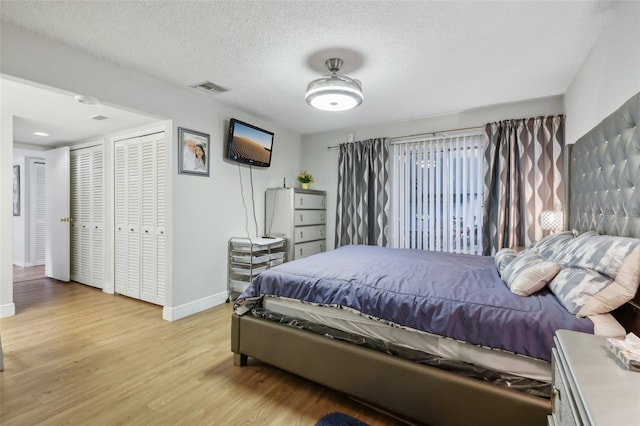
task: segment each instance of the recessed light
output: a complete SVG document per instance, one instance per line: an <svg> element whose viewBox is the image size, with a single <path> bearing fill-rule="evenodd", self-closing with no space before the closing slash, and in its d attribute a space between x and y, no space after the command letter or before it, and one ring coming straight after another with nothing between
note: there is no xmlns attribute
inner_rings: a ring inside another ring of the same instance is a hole
<svg viewBox="0 0 640 426"><path fill-rule="evenodd" d="M34 135L38 136L42 136L45 137L49 136L49 134L44 132L34 132Z"/></svg>
<svg viewBox="0 0 640 426"><path fill-rule="evenodd" d="M76 95L74 98L77 102L88 105L94 105L99 103L98 99L93 97L81 95Z"/></svg>

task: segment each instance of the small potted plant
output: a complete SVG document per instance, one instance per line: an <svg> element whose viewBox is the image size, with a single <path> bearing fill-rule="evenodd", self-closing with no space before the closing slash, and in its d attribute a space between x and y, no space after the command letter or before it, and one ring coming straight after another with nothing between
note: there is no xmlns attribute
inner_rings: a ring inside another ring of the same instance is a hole
<svg viewBox="0 0 640 426"><path fill-rule="evenodd" d="M311 174L305 170L305 171L301 172L297 177L297 179L300 184L302 189L308 189L310 183L315 183L315 180Z"/></svg>

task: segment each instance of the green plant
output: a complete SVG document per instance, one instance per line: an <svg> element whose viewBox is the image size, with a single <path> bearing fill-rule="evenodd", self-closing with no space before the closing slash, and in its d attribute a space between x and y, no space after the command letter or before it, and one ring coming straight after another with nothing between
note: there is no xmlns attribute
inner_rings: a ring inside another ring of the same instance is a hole
<svg viewBox="0 0 640 426"><path fill-rule="evenodd" d="M315 179L314 178L310 173L305 170L306 171L301 172L297 177L298 182L303 183L315 183Z"/></svg>

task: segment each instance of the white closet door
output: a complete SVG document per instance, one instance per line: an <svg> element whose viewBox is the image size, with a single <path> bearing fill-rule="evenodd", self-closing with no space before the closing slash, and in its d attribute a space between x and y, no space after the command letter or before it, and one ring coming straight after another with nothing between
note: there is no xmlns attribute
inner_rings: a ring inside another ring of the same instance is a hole
<svg viewBox="0 0 640 426"><path fill-rule="evenodd" d="M45 164L42 162L33 162L32 177L34 183L33 188L34 188L31 206L34 213L33 220L32 237L32 260L34 265L43 265L45 262L45 232L46 228L45 191Z"/></svg>
<svg viewBox="0 0 640 426"><path fill-rule="evenodd" d="M92 207L91 214L91 251L92 255L91 264L91 284L102 289L104 280L104 157L102 147L98 150L94 150L91 154L91 167L92 171L91 192L91 203Z"/></svg>
<svg viewBox="0 0 640 426"><path fill-rule="evenodd" d="M104 253L103 220L104 214L104 200L103 153L102 146L95 146L72 151L70 160L71 206L71 279L78 282L101 288L103 287Z"/></svg>
<svg viewBox="0 0 640 426"><path fill-rule="evenodd" d="M152 134L143 138L141 142L141 152L143 160L141 164L141 280L141 287L140 298L146 301L155 302L156 277L155 278L156 266L155 237L156 210L155 207L155 164L156 160L155 155L155 146Z"/></svg>
<svg viewBox="0 0 640 426"><path fill-rule="evenodd" d="M126 145L127 167L126 171L127 179L126 195L127 203L127 243L128 259L126 295L136 298L140 298L140 226L141 206L140 193L141 195L140 144L135 140L130 140Z"/></svg>
<svg viewBox="0 0 640 426"><path fill-rule="evenodd" d="M115 226L115 289L117 293L126 294L127 286L128 254L127 241L128 241L127 232L127 165L126 144L122 142L117 142L114 146L114 198L115 210L114 214Z"/></svg>
<svg viewBox="0 0 640 426"><path fill-rule="evenodd" d="M76 177L78 181L78 206L77 211L78 215L74 220L78 224L79 236L78 246L76 252L79 259L79 263L78 278L81 283L91 284L91 231L90 227L91 211L91 170L90 153L86 152L77 153L77 158L78 164Z"/></svg>
<svg viewBox="0 0 640 426"><path fill-rule="evenodd" d="M116 292L157 304L164 304L166 275L165 261L166 191L166 153L164 132L116 142L114 147L115 171L115 209L116 251L115 255L116 265Z"/></svg>
<svg viewBox="0 0 640 426"><path fill-rule="evenodd" d="M156 201L156 225L155 229L156 245L156 298L155 303L162 305L165 303L166 277L166 176L167 170L166 163L167 159L164 132L158 136L155 142L156 150L156 177L155 181Z"/></svg>
<svg viewBox="0 0 640 426"><path fill-rule="evenodd" d="M73 152L71 152L70 159L70 215L71 219L70 230L70 274L71 280L78 282L82 282L80 261L80 223L79 219L80 213L80 182L78 178L78 156Z"/></svg>

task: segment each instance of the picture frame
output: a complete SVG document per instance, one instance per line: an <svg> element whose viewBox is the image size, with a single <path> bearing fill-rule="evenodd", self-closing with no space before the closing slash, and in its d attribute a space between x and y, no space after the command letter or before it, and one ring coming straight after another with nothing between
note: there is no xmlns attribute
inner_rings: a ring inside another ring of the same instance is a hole
<svg viewBox="0 0 640 426"><path fill-rule="evenodd" d="M21 197L20 188L20 165L14 165L13 168L13 216L21 216L20 205L20 195Z"/></svg>
<svg viewBox="0 0 640 426"><path fill-rule="evenodd" d="M178 129L178 174L185 174L208 177L210 174L210 137L208 134L180 127Z"/></svg>

